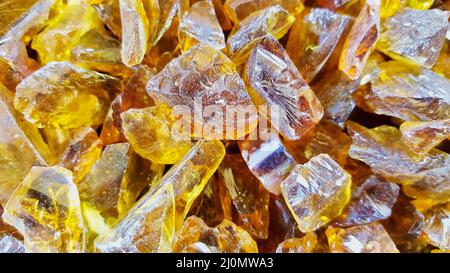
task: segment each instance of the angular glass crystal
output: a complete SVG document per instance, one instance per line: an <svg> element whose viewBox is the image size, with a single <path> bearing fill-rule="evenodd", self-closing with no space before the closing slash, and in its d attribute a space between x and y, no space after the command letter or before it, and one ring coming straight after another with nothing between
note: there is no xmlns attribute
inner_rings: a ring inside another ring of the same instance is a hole
<svg viewBox="0 0 450 273"><path fill-rule="evenodd" d="M328 228L326 232L331 253L397 253L399 252L389 235L381 224L376 222L370 224L353 227L345 229L335 228Z"/></svg>
<svg viewBox="0 0 450 273"><path fill-rule="evenodd" d="M346 39L339 63L339 69L352 79L356 79L360 76L366 62L372 52L375 48L376 42L379 36L380 26L380 0L366 0L362 9L355 21Z"/></svg>
<svg viewBox="0 0 450 273"><path fill-rule="evenodd" d="M330 57L339 41L346 27L350 25L351 19L349 16L337 14L327 9L323 9L315 8L311 9L307 8L297 18L290 32L286 50L299 70L300 74L304 77L306 82L310 83L320 71Z"/></svg>
<svg viewBox="0 0 450 273"><path fill-rule="evenodd" d="M80 68L68 62L51 62L35 72L20 83L17 87L16 95L14 101L15 108L24 114L27 119L39 127L66 128L76 128L87 125L97 125L102 123L108 108L111 101L111 97L120 90L120 83L117 78Z"/></svg>
<svg viewBox="0 0 450 273"><path fill-rule="evenodd" d="M27 252L85 252L85 228L81 211L79 195L76 186L72 180L72 173L68 170L61 167L55 166L53 167L32 167L30 171L12 195L5 207L3 218L5 222L17 228L24 238L24 244Z"/></svg>
<svg viewBox="0 0 450 273"><path fill-rule="evenodd" d="M377 49L388 55L394 59L401 61L411 61L427 68L431 69L438 59L440 51L445 41L448 27L448 19L450 12L442 11L438 9L426 10L420 10L405 8L383 22L381 35L377 44Z"/></svg>
<svg viewBox="0 0 450 273"><path fill-rule="evenodd" d="M281 184L281 190L288 206L297 222L300 230L305 233L313 231L325 225L340 214L350 198L351 176L334 161L331 157L326 154L321 154L314 157L307 163L303 165L298 165L293 169L291 173Z"/></svg>
<svg viewBox="0 0 450 273"><path fill-rule="evenodd" d="M290 140L296 140L300 138L316 124L322 117L323 113L323 109L320 103L291 60L281 44L274 38L269 35L263 38L257 43L248 60L246 71L246 79L251 87L248 91L256 105L267 105L271 109L265 113L259 114L265 114L275 128L285 137Z"/></svg>

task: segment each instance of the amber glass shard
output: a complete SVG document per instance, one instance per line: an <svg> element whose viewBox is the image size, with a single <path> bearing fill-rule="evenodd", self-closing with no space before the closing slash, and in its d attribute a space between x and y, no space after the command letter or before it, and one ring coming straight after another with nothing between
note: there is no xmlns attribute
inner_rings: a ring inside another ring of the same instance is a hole
<svg viewBox="0 0 450 273"><path fill-rule="evenodd" d="M0 253L25 253L25 248L22 242L13 236L6 235L4 236L0 236Z"/></svg>
<svg viewBox="0 0 450 273"><path fill-rule="evenodd" d="M414 62L427 68L433 67L439 57L439 53L444 43L448 27L448 18L450 13L436 9L424 11L406 8L384 21L381 35L377 45L377 49L397 60L401 61L405 60Z"/></svg>
<svg viewBox="0 0 450 273"><path fill-rule="evenodd" d="M260 39L269 34L278 39L282 38L287 33L289 29L295 21L295 17L291 15L284 9L277 5L257 12L248 17L237 25L232 35L228 37L227 45L229 53L233 61L238 65L245 63L249 53L259 41Z"/></svg>
<svg viewBox="0 0 450 273"><path fill-rule="evenodd" d="M209 253L258 253L258 246L249 233L232 222L226 219L219 225L213 228L206 225L202 219L195 216L192 216L186 219L174 245L173 252Z"/></svg>
<svg viewBox="0 0 450 273"><path fill-rule="evenodd" d="M339 63L339 69L352 79L356 79L360 76L366 62L372 52L375 48L375 45L379 35L380 27L380 0L367 0L364 6L355 21L346 39Z"/></svg>
<svg viewBox="0 0 450 273"><path fill-rule="evenodd" d="M112 229L101 234L95 239L94 245L97 252L110 253L141 253L170 252L172 247L175 230L175 199L173 185L168 183L153 194L148 194L140 200L138 204L131 210L123 220Z"/></svg>
<svg viewBox="0 0 450 273"><path fill-rule="evenodd" d="M30 42L31 39L45 27L48 22L52 10L55 6L57 0L40 0L36 1L15 1L18 2L23 2L25 5L30 3L34 3L33 6L26 10L20 17L19 21L9 21L9 29L4 29L0 26L0 40L20 40L26 43ZM20 9L16 9L18 10L10 9L11 13L18 12L23 12L24 10ZM9 12L4 12L5 16L8 16ZM14 2L12 1L5 1L8 2ZM7 32L2 32L7 30Z"/></svg>
<svg viewBox="0 0 450 273"><path fill-rule="evenodd" d="M73 134L74 137L71 140L67 148L59 160L58 166L59 165L72 171L75 183L79 183L83 179L90 169L100 157L102 151L103 145L96 132L96 131L89 127L85 127L76 130Z"/></svg>
<svg viewBox="0 0 450 273"><path fill-rule="evenodd" d="M343 73L339 71L334 71L324 74L323 78L314 84L312 88L318 99L322 105L324 110L324 118L332 121L341 127L344 127L344 123L348 118L355 107L355 103L352 97L352 93L359 87L359 80L352 80Z"/></svg>
<svg viewBox="0 0 450 273"><path fill-rule="evenodd" d="M143 61L143 63L155 69L160 72L167 64L182 53L181 49L181 45L179 43L178 33L178 29L180 21L176 16L167 30L161 38L150 50Z"/></svg>
<svg viewBox="0 0 450 273"><path fill-rule="evenodd" d="M351 178L349 174L344 170L329 156L324 153L314 157L307 163L303 165L298 165L293 169L291 173L281 184L281 190L288 205L298 224L299 228L302 232L308 232L313 231L323 226L339 215L349 200L350 198Z"/></svg>
<svg viewBox="0 0 450 273"><path fill-rule="evenodd" d="M351 138L343 132L341 130L338 126L333 123L326 121L321 121L315 128L314 135L309 143L305 145L304 153L306 158L310 159L320 154L328 154L338 163L342 166L344 166L346 161L351 142Z"/></svg>
<svg viewBox="0 0 450 273"><path fill-rule="evenodd" d="M426 153L436 146L441 142L447 138L450 138L450 119L443 120L425 122L408 121L401 124L400 129L402 136L404 142L409 148L417 153Z"/></svg>
<svg viewBox="0 0 450 273"><path fill-rule="evenodd" d="M200 1L193 4L188 12L181 21L179 27L179 33L180 43L182 44L183 52L187 50L198 42L206 43L218 50L225 48L225 37L215 13L214 6L211 0Z"/></svg>
<svg viewBox="0 0 450 273"><path fill-rule="evenodd" d="M139 0L119 0L122 26L122 44L121 55L123 63L129 67L140 64L144 58L148 48L149 32L149 20L145 11L143 2Z"/></svg>
<svg viewBox="0 0 450 273"><path fill-rule="evenodd" d="M335 10L335 9L340 7L351 1L352 0L317 0L318 4L323 7L327 8L331 10Z"/></svg>
<svg viewBox="0 0 450 273"><path fill-rule="evenodd" d="M192 204L202 191L209 180L220 164L225 154L224 145L219 141L209 141L199 140L183 159L171 168L161 179L160 185L145 194L120 222L110 231L101 235L95 241L96 249L102 252L169 252L173 245L174 236L180 229L186 216L190 209Z"/></svg>
<svg viewBox="0 0 450 273"><path fill-rule="evenodd" d="M236 216L232 218L236 224L251 234L253 238L264 239L268 237L269 219L269 203L270 195L261 182L251 173L241 155L237 154L236 155L228 154L219 168L219 180L225 186L225 190L229 195L233 205ZM225 203L224 207L228 207Z"/></svg>
<svg viewBox="0 0 450 273"><path fill-rule="evenodd" d="M400 194L392 210L391 216L387 219L381 222L397 246L408 246L412 242L420 237L423 231L424 227L424 222L425 218L413 205L407 197L402 194Z"/></svg>
<svg viewBox="0 0 450 273"><path fill-rule="evenodd" d="M39 58L42 63L48 63L54 61L70 60L71 50L81 37L83 35L91 29L101 27L101 21L93 8L83 1L77 0L73 1L69 1L66 5L62 5L61 10L49 23L45 29L34 37L31 45L33 49L38 52Z"/></svg>
<svg viewBox="0 0 450 273"><path fill-rule="evenodd" d="M444 119L448 118L450 111L450 95L448 91L450 88L450 81L428 69L415 65L404 64L397 61L390 61L379 64L380 72L379 77L372 81L371 88L365 99L365 103L376 113L396 117L404 120L421 121L426 121Z"/></svg>
<svg viewBox="0 0 450 273"><path fill-rule="evenodd" d="M272 138L266 141L257 140L259 141L245 140L239 142L239 147L243 158L251 172L258 178L267 190L276 195L280 194L280 184L289 174L294 167L296 163L295 161L278 138Z"/></svg>
<svg viewBox="0 0 450 273"><path fill-rule="evenodd" d="M297 227L295 220L293 217L282 196L271 195L269 206L270 215L269 228L269 235L267 239L263 240L258 240L258 248L261 253L276 252L278 245L287 239L294 237L293 234L300 237L301 236L300 232Z"/></svg>
<svg viewBox="0 0 450 273"><path fill-rule="evenodd" d="M28 57L26 46L24 43L18 40L9 40L4 43L0 45L0 80L10 91L15 91L17 85L24 79L40 67L39 63L32 59Z"/></svg>
<svg viewBox="0 0 450 273"><path fill-rule="evenodd" d="M372 175L360 186L355 188L352 194L351 200L340 216L336 220L335 226L344 227L348 227L367 224L391 217L392 209L397 200L399 194L400 188L399 186L374 175Z"/></svg>
<svg viewBox="0 0 450 273"><path fill-rule="evenodd" d="M97 29L93 29L82 36L76 46L72 49L71 56L71 61L84 68L106 73L117 76L128 78L134 73L124 65L120 56L120 51L121 45L118 40L105 34L104 31Z"/></svg>
<svg viewBox="0 0 450 273"><path fill-rule="evenodd" d="M305 234L306 235L301 238L291 238L286 240L279 244L277 248L276 253L313 253L315 248L317 244L317 236L314 232L310 232Z"/></svg>
<svg viewBox="0 0 450 273"><path fill-rule="evenodd" d="M17 86L17 90L14 102L15 107L24 114L27 119L40 127L65 128L76 128L87 125L97 125L102 123L112 97L120 89L120 83L116 78L77 67L70 63L66 62L51 62L35 72L24 80Z"/></svg>
<svg viewBox="0 0 450 273"><path fill-rule="evenodd" d="M450 250L450 203L446 203L432 207L432 208L425 212L425 216L426 218L425 223L424 232L429 243L443 250Z"/></svg>
<svg viewBox="0 0 450 273"><path fill-rule="evenodd" d="M257 116L256 109L247 92L243 81L239 75L234 64L221 52L205 44L197 44L181 56L173 60L157 75L151 78L147 86L147 91L157 104L166 104L173 108L182 115L182 119L187 123L187 129L191 131L191 136L210 139L239 139L255 129L257 124ZM224 118L228 113L239 115L236 123L235 118ZM196 114L200 108L205 109L203 114Z"/></svg>
<svg viewBox="0 0 450 273"><path fill-rule="evenodd" d="M400 132L397 128L385 125L370 129L364 127L353 122L348 122L347 127L348 131L352 138L353 142L350 148L349 155L354 158L362 161L371 167L374 172L384 177L390 181L403 184L403 191L409 196L415 198L430 198L438 200L447 200L450 194L449 173L448 169L450 158L447 153L434 149L424 156L412 152L402 141Z"/></svg>
<svg viewBox="0 0 450 273"><path fill-rule="evenodd" d="M350 24L351 18L347 16L338 14L326 9L313 8L304 10L296 19L295 23L290 31L289 38L286 49L295 64L298 68L300 73L308 83L312 81L326 63L333 52L347 26Z"/></svg>
<svg viewBox="0 0 450 273"><path fill-rule="evenodd" d="M3 36L14 27L14 26L39 0L26 0L22 1L10 0L6 0L1 2L2 12L0 18L0 36Z"/></svg>
<svg viewBox="0 0 450 273"><path fill-rule="evenodd" d="M144 0L143 2L149 19L150 35L150 45L155 46L171 25L174 18L178 13L181 18L185 13L188 6L189 8L189 0Z"/></svg>
<svg viewBox="0 0 450 273"><path fill-rule="evenodd" d="M399 252L389 235L381 224L376 222L370 224L343 229L337 228L329 228L326 230L330 251L334 253L397 253Z"/></svg>
<svg viewBox="0 0 450 273"><path fill-rule="evenodd" d="M125 112L121 116L123 122L122 124L126 138L140 155L157 163L162 164L174 164L183 157L192 146L191 140L182 136L177 136L172 131L172 127L176 119L172 116L170 108L164 105L140 109L131 109Z"/></svg>
<svg viewBox="0 0 450 273"><path fill-rule="evenodd" d="M105 25L113 32L115 36L120 38L122 34L122 27L120 11L120 7L119 0L103 0L98 3L92 3L92 7L94 8Z"/></svg>
<svg viewBox="0 0 450 273"><path fill-rule="evenodd" d="M18 229L20 233L24 236L25 248L27 252L84 252L85 248L85 229L81 212L79 195L76 186L72 180L72 174L69 170L56 166L54 167L33 167L12 195L5 207L3 218L5 222L12 225Z"/></svg>
<svg viewBox="0 0 450 273"><path fill-rule="evenodd" d="M360 79L360 84L361 86L365 85L370 82L379 77L380 71L379 64L384 62L386 61L385 56L381 53L377 51L374 51L370 56L367 61L362 72Z"/></svg>
<svg viewBox="0 0 450 273"><path fill-rule="evenodd" d="M24 118L13 109L11 93L4 86L0 84L0 126L2 129L0 133L0 204L4 206L7 201L14 190L21 182L32 166L45 166L53 163L53 156L36 128L23 119Z"/></svg>
<svg viewBox="0 0 450 273"><path fill-rule="evenodd" d="M353 158L348 156L345 163L344 168L347 172L351 174L352 178L352 186L358 186L362 185L365 180L372 175L372 172L370 167L361 161L354 159Z"/></svg>
<svg viewBox="0 0 450 273"><path fill-rule="evenodd" d="M232 26L232 23L230 19L225 10L224 4L225 0L212 0L214 5L216 15L218 20L219 20L221 27L221 28L223 31L227 31L231 30Z"/></svg>
<svg viewBox="0 0 450 273"><path fill-rule="evenodd" d="M223 183L223 181L219 181L218 175L213 175L209 181L206 185L203 191L193 204L187 216L191 216L194 215L200 217L209 226L215 226L220 224L226 217L230 219L233 217L232 212L233 206L230 194Z"/></svg>
<svg viewBox="0 0 450 273"><path fill-rule="evenodd" d="M41 128L40 132L45 142L56 159L60 158L65 151L68 146L70 141L71 141L72 137L73 130L69 129L51 128Z"/></svg>
<svg viewBox="0 0 450 273"><path fill-rule="evenodd" d="M133 153L129 143L120 143L106 146L100 158L92 167L84 179L78 186L80 194L83 210L92 209L96 211L105 219L107 224L111 224L124 215L135 202L142 190L154 183L160 178L162 171L152 171L151 164L147 163L142 164L139 160ZM90 228L95 226L94 219L91 219L84 213L86 219ZM141 164L138 168L136 164Z"/></svg>
<svg viewBox="0 0 450 273"><path fill-rule="evenodd" d="M136 67L136 70L123 89L121 94L114 99L109 110L105 121L103 125L101 134L100 136L104 144L110 144L122 142L126 142L125 136L123 135L123 131L121 114L126 111L132 108L136 108L139 109L154 106L154 102L153 101L146 91L146 85L148 81L153 75L152 70L144 65Z"/></svg>
<svg viewBox="0 0 450 273"><path fill-rule="evenodd" d="M303 9L303 0L256 0L252 1L242 0L226 0L224 6L227 13L230 18L236 25L245 19L250 15L255 12L274 6L278 5L290 13L295 14L300 13Z"/></svg>
<svg viewBox="0 0 450 273"><path fill-rule="evenodd" d="M296 140L300 138L317 123L322 117L323 113L323 109L320 103L291 60L281 44L273 37L269 36L262 39L251 53L247 66L246 73L246 79L251 87L249 91L254 102L258 105L266 105L272 108L276 106L279 109L271 109L265 113L273 126L285 137L290 140Z"/></svg>

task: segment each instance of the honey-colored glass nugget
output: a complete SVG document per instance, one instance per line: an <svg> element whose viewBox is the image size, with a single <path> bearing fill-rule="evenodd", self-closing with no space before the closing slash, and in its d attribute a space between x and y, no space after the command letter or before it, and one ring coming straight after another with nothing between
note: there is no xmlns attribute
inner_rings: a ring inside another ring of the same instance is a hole
<svg viewBox="0 0 450 273"><path fill-rule="evenodd" d="M392 209L391 216L385 220L381 221L381 222L393 240L399 248L407 247L412 244L412 242L418 241L423 232L425 219L422 213L417 210L415 206L411 202L411 200L402 194L400 194L397 199L397 201Z"/></svg>
<svg viewBox="0 0 450 273"><path fill-rule="evenodd" d="M263 9L278 5L287 11L292 14L296 14L301 12L304 8L302 0L256 0L252 1L244 0L226 0L224 6L227 13L231 20L236 24L242 21L250 15Z"/></svg>
<svg viewBox="0 0 450 273"><path fill-rule="evenodd" d="M329 154L334 160L342 166L345 164L347 157L348 152L351 142L351 138L340 130L340 128L334 124L326 121L322 121L316 126L313 138L305 147L305 157L309 159L320 154L325 153Z"/></svg>
<svg viewBox="0 0 450 273"><path fill-rule="evenodd" d="M22 1L10 0L6 0L2 2L2 12L0 16L0 37L5 35L9 31L13 28L16 23L29 11L38 0L28 0Z"/></svg>
<svg viewBox="0 0 450 273"><path fill-rule="evenodd" d="M220 197L224 207L230 207L229 211L236 211L236 216L229 218L239 226L251 234L253 238L264 239L268 238L269 218L269 204L270 194L255 176L251 173L241 155L237 155L227 154L218 171L221 185L225 187L222 191L227 192ZM229 198L232 204L226 204ZM229 196L227 199L224 195Z"/></svg>
<svg viewBox="0 0 450 273"><path fill-rule="evenodd" d="M126 111L132 108L135 108L139 109L154 106L154 102L146 91L146 87L148 80L154 75L151 69L144 65L140 65L136 69L132 77L128 81L119 95L112 102L106 118L104 122L100 136L104 145L122 142L126 142L125 136L123 134L123 130L121 114Z"/></svg>
<svg viewBox="0 0 450 273"><path fill-rule="evenodd" d="M284 146L278 138L274 137L266 141L258 140L248 140L240 141L239 144L240 151L243 158L251 172L257 177L268 191L274 194L278 195L281 193L280 188L280 184L289 174L294 167L296 163L293 157L289 154Z"/></svg>
<svg viewBox="0 0 450 273"><path fill-rule="evenodd" d="M0 80L10 91L15 91L17 85L24 79L40 67L39 63L29 57L27 51L26 46L23 42L19 40L12 39L7 41L0 45Z"/></svg>
<svg viewBox="0 0 450 273"><path fill-rule="evenodd" d="M425 212L425 223L424 232L428 241L433 245L440 248L442 250L450 250L450 231L449 227L450 223L450 203L446 203L432 207L432 208Z"/></svg>
<svg viewBox="0 0 450 273"><path fill-rule="evenodd" d="M241 228L232 222L226 219L219 225L213 228L206 225L202 219L195 216L191 216L186 219L173 248L173 252L192 253L257 253L258 249L257 244L247 231Z"/></svg>
<svg viewBox="0 0 450 273"><path fill-rule="evenodd" d="M449 165L450 159L448 154L439 150L435 149L424 155L420 155L413 152L403 143L399 130L395 127L384 125L372 129L368 129L354 122L348 122L347 129L353 141L350 147L349 156L362 161L371 167L374 172L384 177L391 182L399 183L403 185L403 192L407 195L414 198L430 198L438 200L447 200L450 193Z"/></svg>
<svg viewBox="0 0 450 273"><path fill-rule="evenodd" d="M411 61L430 69L436 62L439 56L439 53L444 43L448 27L448 18L450 13L436 9L426 11L405 8L383 22L381 35L376 48L394 59L401 61Z"/></svg>
<svg viewBox="0 0 450 273"><path fill-rule="evenodd" d="M246 79L251 87L248 91L256 105L266 105L271 108L276 105L279 109L271 109L265 113L273 126L285 137L290 140L296 140L300 138L317 123L322 118L323 112L323 108L313 92L303 78L280 43L274 37L268 36L260 40L251 53L247 64L246 73Z"/></svg>
<svg viewBox="0 0 450 273"><path fill-rule="evenodd" d="M83 0L70 0L65 4L59 6L55 17L50 20L46 28L45 28L33 38L31 47L38 52L39 58L40 61L45 64L54 61L64 61L70 59L72 49L83 35L91 29L101 27L101 22L95 11Z"/></svg>
<svg viewBox="0 0 450 273"><path fill-rule="evenodd" d="M346 39L341 55L339 63L339 70L343 71L346 75L352 79L357 79L361 74L365 64L370 55L375 48L376 43L379 36L380 28L380 0L366 0L365 4L355 21Z"/></svg>
<svg viewBox="0 0 450 273"><path fill-rule="evenodd" d="M371 111L377 114L391 116L410 121L426 121L447 119L450 112L450 80L437 74L432 71L417 65L406 64L396 61L390 61L379 64L380 72L378 77L371 82L371 88L364 98L365 104L369 106Z"/></svg>
<svg viewBox="0 0 450 273"><path fill-rule="evenodd" d="M276 250L276 253L313 253L318 243L316 233L312 232L307 232L304 237L298 238L291 238L286 240L279 244Z"/></svg>
<svg viewBox="0 0 450 273"><path fill-rule="evenodd" d="M150 33L149 32L149 20L141 0L119 0L122 25L122 43L121 56L124 64L130 67L141 63L144 58L146 52L147 52Z"/></svg>
<svg viewBox="0 0 450 273"><path fill-rule="evenodd" d="M189 136L175 135L176 133L172 131L172 127L176 120L172 115L170 108L164 105L140 109L131 109L123 113L121 117L123 121L122 125L124 130L124 134L135 150L139 154L143 157L160 164L174 164L180 160L188 152L192 145L192 143Z"/></svg>
<svg viewBox="0 0 450 273"><path fill-rule="evenodd" d="M411 121L402 123L400 127L400 132L401 130L403 140L408 147L412 150L418 153L426 153L443 141L447 138L450 138L450 119L443 120L424 122Z"/></svg>
<svg viewBox="0 0 450 273"><path fill-rule="evenodd" d="M315 8L313 9L305 9L301 14L297 16L296 20L290 32L286 49L295 64L298 68L300 73L308 83L312 81L326 63L333 52L340 39L345 30L349 25L352 19L348 16L342 15L333 12L327 9L321 9Z"/></svg>
<svg viewBox="0 0 450 273"><path fill-rule="evenodd" d="M175 222L176 218L175 211L175 198L172 184L167 184L152 194L148 194L141 199L119 223L111 230L103 232L94 240L95 252L112 253L158 253L171 251L175 234Z"/></svg>
<svg viewBox="0 0 450 273"><path fill-rule="evenodd" d="M314 157L307 163L303 165L297 165L286 179L281 184L281 190L286 201L297 223L300 230L305 233L313 231L325 225L340 214L350 198L351 176L343 169L329 156L324 153Z"/></svg>
<svg viewBox="0 0 450 273"><path fill-rule="evenodd" d="M14 226L24 237L24 243L26 252L85 252L85 228L81 212L79 195L76 186L72 180L72 173L68 170L61 167L55 166L53 167L33 167L12 195L5 207L3 218L5 222Z"/></svg>
<svg viewBox="0 0 450 273"><path fill-rule="evenodd" d="M53 156L36 128L30 124L18 113L14 109L12 103L12 94L4 86L0 84L0 126L2 129L0 132L0 204L4 206L14 190L22 181L32 166L46 166L53 163Z"/></svg>
<svg viewBox="0 0 450 273"><path fill-rule="evenodd" d="M397 253L399 252L389 235L381 224L376 222L370 224L353 227L345 229L335 228L328 228L326 232L331 253Z"/></svg>
<svg viewBox="0 0 450 273"><path fill-rule="evenodd" d="M173 60L158 74L149 80L147 87L147 91L157 104L166 104L173 108L181 117L186 124L185 129L191 131L192 136L209 139L239 139L255 129L257 125L257 116L256 109L247 92L243 81L236 70L234 63L221 52L206 44L201 43L196 45L179 57ZM238 116L237 121L231 117L223 118L230 113ZM201 109L205 109L200 114L196 113Z"/></svg>
<svg viewBox="0 0 450 273"><path fill-rule="evenodd" d="M102 123L107 111L112 96L119 91L120 83L118 79L107 75L83 69L67 62L51 62L35 72L20 83L16 89L16 95L14 101L15 108L24 114L27 119L39 127L64 128L69 129L89 125L98 125Z"/></svg>
<svg viewBox="0 0 450 273"><path fill-rule="evenodd" d="M183 225L184 220L194 201L202 191L208 181L219 166L225 154L225 149L221 141L210 141L200 140L191 149L184 158L171 168L161 179L159 186L145 194L113 229L100 235L95 241L95 246L98 251L105 252L170 252L174 242L174 237Z"/></svg>
<svg viewBox="0 0 450 273"><path fill-rule="evenodd" d="M179 26L179 38L184 52L194 45L199 42L207 43L216 49L220 50L226 47L224 35L215 13L214 6L211 0L200 1L193 4L187 14L182 19Z"/></svg>
<svg viewBox="0 0 450 273"><path fill-rule="evenodd" d="M82 36L76 46L72 49L71 56L71 61L82 67L100 72L107 73L111 75L127 78L131 76L134 73L124 65L120 56L121 48L120 42L116 39L106 34L104 30L100 29L93 29Z"/></svg>
<svg viewBox="0 0 450 273"><path fill-rule="evenodd" d="M397 200L398 194L399 196L400 187L374 175L372 175L360 186L355 188L352 194L351 200L340 216L336 220L335 226L344 227L348 227L367 224L385 219L391 216L393 207Z"/></svg>
<svg viewBox="0 0 450 273"><path fill-rule="evenodd" d="M355 103L352 94L359 86L359 80L352 80L346 76L343 72L337 71L329 72L324 74L323 78L314 84L312 88L318 99L322 105L324 110L324 118L332 121L341 127L344 127L344 123L348 118L355 107Z"/></svg>
<svg viewBox="0 0 450 273"><path fill-rule="evenodd" d="M103 145L96 132L96 131L89 127L83 127L78 129L73 133L73 137L67 147L62 156L60 157L58 165L63 167L72 171L75 183L79 183L85 176L98 159L99 159L102 152Z"/></svg>
<svg viewBox="0 0 450 273"><path fill-rule="evenodd" d="M143 0L144 5L149 19L150 34L150 38L149 42L152 47L156 45L170 27L174 18L177 14L181 19L185 14L189 6L189 0Z"/></svg>
<svg viewBox="0 0 450 273"><path fill-rule="evenodd" d="M282 38L289 30L296 18L281 7L277 5L254 13L249 16L237 25L236 25L232 35L229 36L227 42L227 48L232 60L238 65L245 63L249 53L262 38L269 34L278 39Z"/></svg>
<svg viewBox="0 0 450 273"><path fill-rule="evenodd" d="M119 0L102 0L97 3L93 3L91 4L103 22L111 31L115 36L120 38L122 34L122 27L120 11L120 5Z"/></svg>
<svg viewBox="0 0 450 273"><path fill-rule="evenodd" d="M105 219L106 224L110 225L114 224L116 220L122 217L135 202L140 193L146 188L159 181L163 171L163 166L154 166L150 163L140 162L142 159L133 154L130 144L126 143L120 143L106 146L100 158L92 167L89 172L82 181L78 185L84 216L90 229L99 233L104 230L94 230L98 225L95 218L90 214L96 213Z"/></svg>

